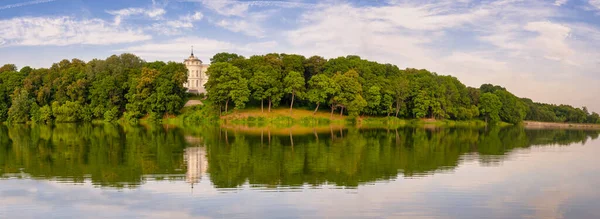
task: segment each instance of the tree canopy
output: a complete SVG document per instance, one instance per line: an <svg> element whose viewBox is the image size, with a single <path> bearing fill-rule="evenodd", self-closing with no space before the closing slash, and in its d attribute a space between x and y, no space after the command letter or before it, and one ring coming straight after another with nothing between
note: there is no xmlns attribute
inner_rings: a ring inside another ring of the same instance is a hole
<svg viewBox="0 0 600 219"><path fill-rule="evenodd" d="M294 108L307 108L317 110L330 110L332 116L337 111L340 115L359 116L391 116L403 118L423 118L461 120L482 119L494 122L501 121L516 124L526 120L580 123L600 123L600 116L584 107L538 103L526 98L520 98L499 85L483 84L478 88L466 86L455 77L442 75L423 69L400 69L395 65L379 63L363 59L357 55L328 59L318 56L306 57L294 54L281 54L273 53L246 57L232 53L218 53L211 58L212 63L208 70L209 79L205 86L208 99L222 111L228 112L231 108L238 109L268 105L268 111L280 105L289 105L291 113ZM30 121L39 122L73 122L97 120L113 121L123 117L133 123L144 116L157 121L167 114L178 114L186 99L186 90L183 86L187 79L187 70L184 64L172 62L147 62L132 54L128 53L85 62L79 59L65 60L53 64L50 68L33 68L26 66L19 70L14 64L7 64L0 67L0 122L8 121L18 123Z"/></svg>

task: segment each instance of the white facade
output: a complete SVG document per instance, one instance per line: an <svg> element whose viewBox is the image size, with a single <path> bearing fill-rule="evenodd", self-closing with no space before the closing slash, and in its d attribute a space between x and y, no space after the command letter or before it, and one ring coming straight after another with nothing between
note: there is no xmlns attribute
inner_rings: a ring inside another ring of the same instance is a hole
<svg viewBox="0 0 600 219"><path fill-rule="evenodd" d="M209 64L203 64L201 60L195 57L192 50L191 56L183 61L188 70L188 79L186 83L184 83L184 87L188 88L188 92L193 93L206 93L204 85L208 80L208 76L206 74Z"/></svg>

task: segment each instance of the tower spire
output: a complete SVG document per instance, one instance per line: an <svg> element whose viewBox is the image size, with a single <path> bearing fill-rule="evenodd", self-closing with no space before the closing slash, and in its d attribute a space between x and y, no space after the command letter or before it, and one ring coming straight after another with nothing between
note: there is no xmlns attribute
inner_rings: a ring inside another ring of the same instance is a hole
<svg viewBox="0 0 600 219"><path fill-rule="evenodd" d="M193 56L194 55L193 50L193 44L191 47L191 56Z"/></svg>

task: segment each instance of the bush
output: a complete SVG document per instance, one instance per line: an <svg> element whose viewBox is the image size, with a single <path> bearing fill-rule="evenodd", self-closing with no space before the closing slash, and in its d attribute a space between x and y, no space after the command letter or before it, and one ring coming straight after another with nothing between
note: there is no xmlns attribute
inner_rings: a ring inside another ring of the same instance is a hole
<svg viewBox="0 0 600 219"><path fill-rule="evenodd" d="M88 105L83 107L80 113L80 117L81 121L87 122L91 122L93 120L94 116L93 109Z"/></svg>
<svg viewBox="0 0 600 219"><path fill-rule="evenodd" d="M124 119L130 124L138 124L139 122L139 113L131 111L128 111L124 113Z"/></svg>
<svg viewBox="0 0 600 219"><path fill-rule="evenodd" d="M41 114L40 112L40 108L38 104L34 102L31 105L30 113L30 117L31 121L35 123L39 123L40 121Z"/></svg>
<svg viewBox="0 0 600 219"><path fill-rule="evenodd" d="M44 105L44 106L40 108L39 113L40 111L40 117L39 122L42 123L48 123L52 122L53 118L53 114L50 106L48 105Z"/></svg>
<svg viewBox="0 0 600 219"><path fill-rule="evenodd" d="M154 112L150 112L147 121L152 124L157 124L162 122L162 115L158 113Z"/></svg>
<svg viewBox="0 0 600 219"><path fill-rule="evenodd" d="M118 114L119 112L117 106L113 107L109 110L104 113L103 117L105 122L112 122L117 120L118 118Z"/></svg>
<svg viewBox="0 0 600 219"><path fill-rule="evenodd" d="M56 122L63 123L70 123L79 121L80 111L81 113L82 107L78 102L76 102L66 101L65 104L60 105L58 102L53 102L52 105L52 111L54 116L56 120Z"/></svg>

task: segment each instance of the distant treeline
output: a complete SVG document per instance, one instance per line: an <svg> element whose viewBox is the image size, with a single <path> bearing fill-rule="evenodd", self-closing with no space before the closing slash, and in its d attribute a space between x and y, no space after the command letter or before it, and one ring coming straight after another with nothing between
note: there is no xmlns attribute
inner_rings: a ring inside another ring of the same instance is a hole
<svg viewBox="0 0 600 219"><path fill-rule="evenodd" d="M426 70L410 69L401 70L397 66L369 61L356 56L341 57L328 60L318 56L306 57L299 55L277 54L258 55L247 58L236 54L218 53L211 60L212 64L208 71L209 77L206 87L209 99L218 104L220 110L228 111L233 103L237 110L248 106L269 108L283 104L290 105L290 112L294 106L313 107L316 111L324 105L330 109L332 114L337 110L341 114L345 113L352 117L364 115L375 116L393 116L405 118L427 118L461 120L480 119L493 122L501 121L516 124L525 119L550 122L600 123L600 116L596 113L591 113L584 107L580 109L566 105L555 105L536 103L528 99L518 98L503 87L485 84L479 88L467 87L454 77L439 75Z"/></svg>
<svg viewBox="0 0 600 219"><path fill-rule="evenodd" d="M49 68L33 69L25 66L18 71L16 65L8 64L0 68L0 122L7 121L14 123L23 123L29 121L44 123L53 122L69 122L90 121L94 119L102 119L110 122L123 117L133 122L142 117L147 116L152 119L160 119L166 113L177 114L184 104L186 91L182 84L187 80L187 71L184 64L172 62L146 62L133 54L123 54L118 56L114 55L104 60L95 59L86 63L78 59L64 60L54 64Z"/></svg>
<svg viewBox="0 0 600 219"><path fill-rule="evenodd" d="M404 118L427 118L461 120L480 119L495 122L500 121L518 123L525 119L539 121L585 123L600 123L599 114L588 112L586 108L575 108L571 106L535 103L531 100L518 98L502 87L486 84L478 88L467 87L454 77L437 75L426 70L409 69L403 70L394 65L368 61L356 56L341 57L328 60L318 56L307 58L299 55L277 54L258 55L247 58L236 54L220 53L211 58L212 64L208 71L210 77L206 85L208 98L223 112L233 108L241 109L247 105L269 109L281 105L289 105L291 111L294 106L314 109L327 108L333 113L347 114L352 117L361 116L392 116ZM182 63L147 62L132 54L112 55L105 60L96 59L86 62L77 59L60 61L49 68L34 69L29 67L18 68L9 63L0 68L0 122L24 123L29 121L42 123L90 121L96 119L113 121L123 117L132 123L145 116L156 122L166 114L178 114L187 96L183 83L187 80L187 70Z"/></svg>

